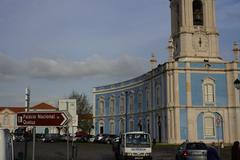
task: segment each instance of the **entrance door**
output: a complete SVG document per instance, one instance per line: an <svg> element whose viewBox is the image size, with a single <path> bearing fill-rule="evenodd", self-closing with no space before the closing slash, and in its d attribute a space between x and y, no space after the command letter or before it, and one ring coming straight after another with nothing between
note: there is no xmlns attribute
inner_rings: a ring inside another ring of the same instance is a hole
<svg viewBox="0 0 240 160"><path fill-rule="evenodd" d="M103 126L100 126L100 134L103 134L104 133L104 129Z"/></svg>
<svg viewBox="0 0 240 160"><path fill-rule="evenodd" d="M158 118L158 134L159 132L158 136L159 134L158 140L159 138L159 143L161 143L161 120L159 115Z"/></svg>

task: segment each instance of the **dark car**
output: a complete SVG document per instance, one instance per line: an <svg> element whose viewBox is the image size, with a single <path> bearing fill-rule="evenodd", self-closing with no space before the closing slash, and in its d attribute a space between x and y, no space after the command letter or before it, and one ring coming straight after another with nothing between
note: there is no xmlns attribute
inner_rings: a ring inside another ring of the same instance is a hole
<svg viewBox="0 0 240 160"><path fill-rule="evenodd" d="M119 148L120 146L119 147L120 143L120 137L115 137L117 138L113 139L112 144L112 150L114 153L115 157L117 157L118 159L120 150Z"/></svg>
<svg viewBox="0 0 240 160"><path fill-rule="evenodd" d="M42 140L42 141L47 143L52 142L60 141L61 140L61 136L58 134L49 134L45 135L45 136Z"/></svg>
<svg viewBox="0 0 240 160"><path fill-rule="evenodd" d="M103 143L102 139L108 135L110 134L99 134L95 136L94 142L101 143Z"/></svg>
<svg viewBox="0 0 240 160"><path fill-rule="evenodd" d="M112 144L113 140L114 139L118 137L117 135L111 134L107 135L107 134L104 136L103 137L100 141L102 142L100 143Z"/></svg>
<svg viewBox="0 0 240 160"><path fill-rule="evenodd" d="M207 160L207 149L208 149L206 144L202 142L184 142L178 147L176 155L176 160Z"/></svg>
<svg viewBox="0 0 240 160"><path fill-rule="evenodd" d="M18 142L24 142L25 139L23 135L15 135L14 138L15 141Z"/></svg>
<svg viewBox="0 0 240 160"><path fill-rule="evenodd" d="M76 137L78 138L76 140L79 142L93 142L95 140L95 136L93 135L87 135L85 136Z"/></svg>

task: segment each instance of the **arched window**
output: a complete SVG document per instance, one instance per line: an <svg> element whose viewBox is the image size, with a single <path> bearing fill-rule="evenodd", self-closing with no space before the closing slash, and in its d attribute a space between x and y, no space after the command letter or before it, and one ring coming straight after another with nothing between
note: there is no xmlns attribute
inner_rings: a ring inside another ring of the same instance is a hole
<svg viewBox="0 0 240 160"><path fill-rule="evenodd" d="M120 125L119 123L120 127L119 126L120 129L120 133L124 133L125 128L125 124L124 119L120 119Z"/></svg>
<svg viewBox="0 0 240 160"><path fill-rule="evenodd" d="M130 119L129 124L129 129L130 131L134 131L134 123L133 119Z"/></svg>
<svg viewBox="0 0 240 160"><path fill-rule="evenodd" d="M139 113L142 112L142 93L139 93L138 96L138 111Z"/></svg>
<svg viewBox="0 0 240 160"><path fill-rule="evenodd" d="M123 114L124 112L124 105L125 101L124 96L121 96L120 99L120 107L119 105L120 109L120 113Z"/></svg>
<svg viewBox="0 0 240 160"><path fill-rule="evenodd" d="M109 112L112 116L114 114L115 102L114 97L111 97L110 99L109 106L110 104L109 108Z"/></svg>
<svg viewBox="0 0 240 160"><path fill-rule="evenodd" d="M192 4L193 12L193 25L203 25L203 8L202 1L200 0L194 0Z"/></svg>
<svg viewBox="0 0 240 160"><path fill-rule="evenodd" d="M3 125L6 126L9 124L9 114L6 112L5 111L3 118Z"/></svg>
<svg viewBox="0 0 240 160"><path fill-rule="evenodd" d="M215 130L214 117L212 116L207 116L205 117L204 118L204 136L207 137L214 137L215 135Z"/></svg>
<svg viewBox="0 0 240 160"><path fill-rule="evenodd" d="M133 113L134 111L134 95L132 94L131 93L129 103L130 113Z"/></svg>
<svg viewBox="0 0 240 160"><path fill-rule="evenodd" d="M115 124L113 120L111 120L109 124L110 134L115 134Z"/></svg>
<svg viewBox="0 0 240 160"><path fill-rule="evenodd" d="M146 102L147 110L151 109L150 108L150 92L148 88L146 88Z"/></svg>
<svg viewBox="0 0 240 160"><path fill-rule="evenodd" d="M101 99L99 101L99 115L104 115L104 107L105 103L104 105L104 101L105 100Z"/></svg>
<svg viewBox="0 0 240 160"><path fill-rule="evenodd" d="M160 87L159 83L156 87L156 103L159 107L161 100L161 95L160 91Z"/></svg>
<svg viewBox="0 0 240 160"><path fill-rule="evenodd" d="M209 78L204 79L203 82L203 98L204 106L215 105L216 100L215 93L215 80L212 79L208 77Z"/></svg>

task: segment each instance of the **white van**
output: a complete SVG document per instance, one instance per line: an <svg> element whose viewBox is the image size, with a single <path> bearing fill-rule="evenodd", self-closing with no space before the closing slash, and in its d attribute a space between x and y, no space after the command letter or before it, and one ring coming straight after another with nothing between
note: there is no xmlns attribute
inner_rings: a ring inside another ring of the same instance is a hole
<svg viewBox="0 0 240 160"><path fill-rule="evenodd" d="M137 159L152 160L152 145L151 138L149 134L144 132L129 132L122 134L120 138L119 158L122 160L131 159Z"/></svg>
<svg viewBox="0 0 240 160"><path fill-rule="evenodd" d="M0 160L14 160L13 144L13 140L11 135L8 129L1 129L0 127Z"/></svg>

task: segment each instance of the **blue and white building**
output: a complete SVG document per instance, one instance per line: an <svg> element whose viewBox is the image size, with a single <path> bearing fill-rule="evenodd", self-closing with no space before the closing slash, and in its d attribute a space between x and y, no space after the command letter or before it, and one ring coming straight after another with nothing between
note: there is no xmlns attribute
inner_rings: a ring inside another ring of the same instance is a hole
<svg viewBox="0 0 240 160"><path fill-rule="evenodd" d="M171 16L171 37L169 41L169 60L163 64L160 64L147 73L133 79L118 83L103 86L95 87L93 91L93 115L95 134L104 133L118 134L122 132L129 131L143 130L150 133L152 137L163 143L180 143L187 139L191 141L203 141L209 143L216 141L224 141L224 143L231 143L236 140L240 140L240 109L239 92L234 86L234 81L239 77L240 65L238 59L238 49L234 49L235 59L231 62L224 61L219 54L219 35L217 31L215 16L215 0L170 0Z"/></svg>

